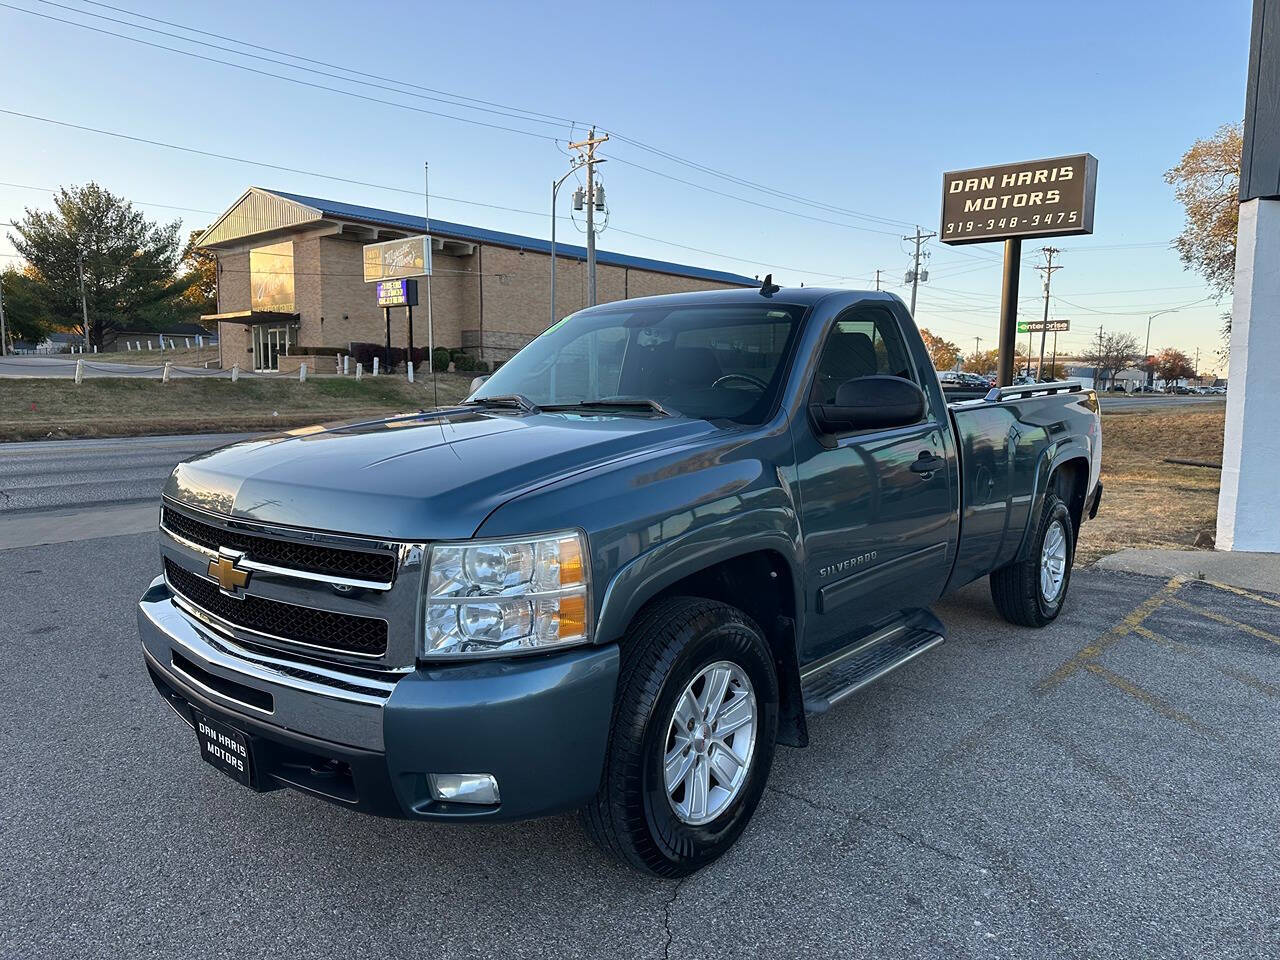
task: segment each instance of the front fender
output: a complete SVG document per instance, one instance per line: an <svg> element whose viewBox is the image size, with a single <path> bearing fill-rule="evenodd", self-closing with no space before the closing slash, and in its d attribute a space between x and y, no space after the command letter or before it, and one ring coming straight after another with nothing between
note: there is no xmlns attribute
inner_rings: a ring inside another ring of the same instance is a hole
<svg viewBox="0 0 1280 960"><path fill-rule="evenodd" d="M789 570L797 620L795 633L802 635L804 614L799 555L799 528L794 512L779 505L750 511L697 527L679 536L658 543L617 570L605 589L596 630L597 642L608 643L620 640L629 624L641 607L664 589L701 570L746 554L767 550L779 553Z"/></svg>

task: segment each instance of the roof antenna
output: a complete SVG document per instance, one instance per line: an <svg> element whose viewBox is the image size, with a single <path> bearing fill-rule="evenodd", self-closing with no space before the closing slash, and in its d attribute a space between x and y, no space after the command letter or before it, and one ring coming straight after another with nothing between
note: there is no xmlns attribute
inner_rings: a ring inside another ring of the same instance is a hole
<svg viewBox="0 0 1280 960"><path fill-rule="evenodd" d="M763 297L770 297L782 288L772 282L772 273L766 275L761 285L759 292Z"/></svg>

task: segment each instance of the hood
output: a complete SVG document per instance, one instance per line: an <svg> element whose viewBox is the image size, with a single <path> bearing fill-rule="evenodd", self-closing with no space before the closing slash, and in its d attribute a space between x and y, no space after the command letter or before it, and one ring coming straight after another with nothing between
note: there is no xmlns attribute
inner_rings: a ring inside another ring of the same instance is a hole
<svg viewBox="0 0 1280 960"><path fill-rule="evenodd" d="M420 414L352 424L309 427L242 442L194 457L178 465L166 485L165 496L200 509L243 519L380 538L425 540L469 538L494 509L515 496L580 471L707 435L717 429L705 421L680 418L471 411L440 416Z"/></svg>

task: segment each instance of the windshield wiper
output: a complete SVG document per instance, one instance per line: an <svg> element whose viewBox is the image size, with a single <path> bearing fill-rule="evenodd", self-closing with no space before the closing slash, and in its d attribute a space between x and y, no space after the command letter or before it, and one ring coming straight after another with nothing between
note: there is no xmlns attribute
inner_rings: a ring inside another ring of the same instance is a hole
<svg viewBox="0 0 1280 960"><path fill-rule="evenodd" d="M526 413L536 413L540 411L539 406L526 396L518 393L479 398L463 401L464 405L478 405L515 407Z"/></svg>
<svg viewBox="0 0 1280 960"><path fill-rule="evenodd" d="M631 396L614 396L563 404L553 404L543 405L542 410L553 411L599 409L644 409L661 416L672 416L676 413L652 398Z"/></svg>

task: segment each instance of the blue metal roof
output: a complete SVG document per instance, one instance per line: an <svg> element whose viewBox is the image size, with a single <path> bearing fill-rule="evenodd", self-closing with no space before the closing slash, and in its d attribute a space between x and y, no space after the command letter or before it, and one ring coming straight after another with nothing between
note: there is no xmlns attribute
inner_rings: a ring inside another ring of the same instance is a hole
<svg viewBox="0 0 1280 960"><path fill-rule="evenodd" d="M272 190L266 190L276 196L318 209L326 216L369 222L440 236L549 254L551 245L547 240L434 219L429 224L425 217ZM671 262L599 250L595 251L597 263L651 271L742 286L757 286L760 281L741 275ZM587 253L585 247L556 241L556 255L585 261Z"/></svg>

